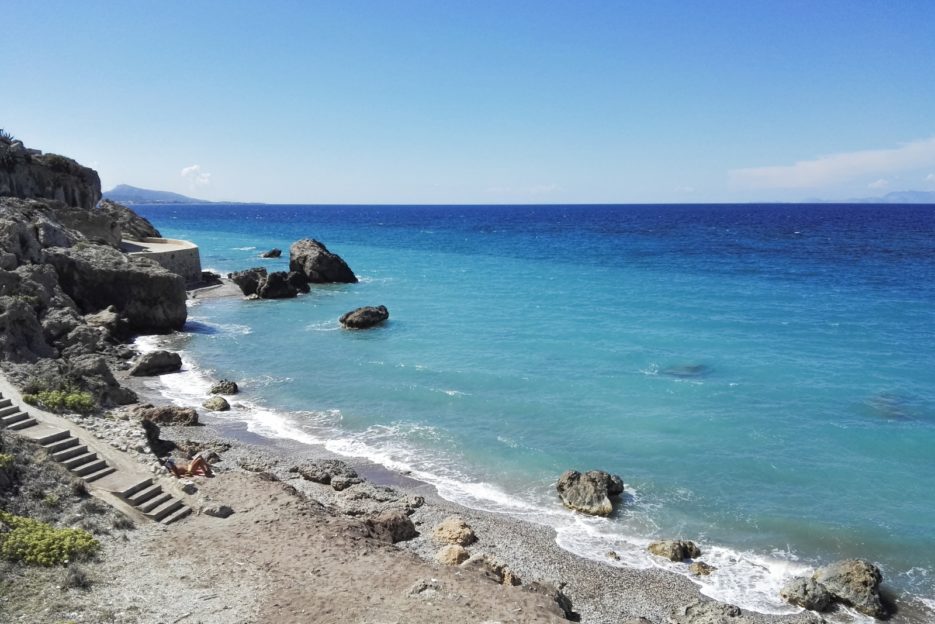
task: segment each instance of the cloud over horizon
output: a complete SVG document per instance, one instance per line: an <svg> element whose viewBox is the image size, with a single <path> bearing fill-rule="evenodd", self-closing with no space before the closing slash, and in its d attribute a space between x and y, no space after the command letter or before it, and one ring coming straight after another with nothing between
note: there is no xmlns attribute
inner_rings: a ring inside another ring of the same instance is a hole
<svg viewBox="0 0 935 624"><path fill-rule="evenodd" d="M187 179L192 187L204 187L210 185L211 181L211 173L202 171L200 165L195 164L184 168L180 172L181 177Z"/></svg>
<svg viewBox="0 0 935 624"><path fill-rule="evenodd" d="M791 165L784 165L735 169L728 172L730 188L734 190L763 189L797 189L822 187L867 175L879 176L883 174L935 165L935 137L906 143L898 148L855 151L821 156L812 160L799 161Z"/></svg>

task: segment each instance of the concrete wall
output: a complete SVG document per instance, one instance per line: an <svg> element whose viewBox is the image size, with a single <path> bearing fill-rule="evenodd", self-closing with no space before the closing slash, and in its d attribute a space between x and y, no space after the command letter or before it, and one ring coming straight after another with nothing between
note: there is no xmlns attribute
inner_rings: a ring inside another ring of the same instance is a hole
<svg viewBox="0 0 935 624"><path fill-rule="evenodd" d="M181 275L190 285L201 281L201 269L199 249L196 245L188 241L160 238L146 238L141 241L123 241L123 248L131 256L150 258L171 272Z"/></svg>

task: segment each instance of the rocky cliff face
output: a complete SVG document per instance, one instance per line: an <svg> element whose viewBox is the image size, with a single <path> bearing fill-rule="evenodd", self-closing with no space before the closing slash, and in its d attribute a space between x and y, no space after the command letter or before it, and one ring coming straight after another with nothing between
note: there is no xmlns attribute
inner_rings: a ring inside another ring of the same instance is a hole
<svg viewBox="0 0 935 624"><path fill-rule="evenodd" d="M135 401L134 394L118 385L110 368L127 366L123 362L134 354L123 342L135 334L168 332L181 329L187 317L185 280L148 259L131 257L118 250L124 224L138 236L159 235L150 224L122 206L111 204L101 211L92 207L101 194L98 174L67 159L51 161L15 148L18 159L9 167L10 142L0 139L0 194L14 192L19 196L34 191L46 198L0 197L0 365L10 380L19 385L54 389L66 386L89 390L103 406Z"/></svg>
<svg viewBox="0 0 935 624"><path fill-rule="evenodd" d="M26 149L21 142L0 136L0 196L9 196L21 198L36 198L57 200L69 206L92 209L101 198L101 185L99 176L94 170L80 165L75 160L54 154L43 154L39 151Z"/></svg>

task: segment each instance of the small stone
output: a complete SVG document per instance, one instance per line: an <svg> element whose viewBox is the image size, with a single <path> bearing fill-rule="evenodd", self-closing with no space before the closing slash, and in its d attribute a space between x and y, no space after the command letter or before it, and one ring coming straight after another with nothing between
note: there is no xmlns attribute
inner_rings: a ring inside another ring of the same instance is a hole
<svg viewBox="0 0 935 624"><path fill-rule="evenodd" d="M219 518L226 518L233 514L234 512L230 506L226 505L211 503L200 508L200 513L206 515Z"/></svg>
<svg viewBox="0 0 935 624"><path fill-rule="evenodd" d="M617 561L621 560L619 554L612 550L608 552L607 553L607 557L613 560Z"/></svg>
<svg viewBox="0 0 935 624"><path fill-rule="evenodd" d="M189 480L183 480L180 484L180 489L185 493L190 495L195 494L198 490L196 485L193 481Z"/></svg>
<svg viewBox="0 0 935 624"><path fill-rule="evenodd" d="M701 561L697 561L690 564L689 569L690 573L696 576L707 576L717 569L717 568L706 563Z"/></svg>

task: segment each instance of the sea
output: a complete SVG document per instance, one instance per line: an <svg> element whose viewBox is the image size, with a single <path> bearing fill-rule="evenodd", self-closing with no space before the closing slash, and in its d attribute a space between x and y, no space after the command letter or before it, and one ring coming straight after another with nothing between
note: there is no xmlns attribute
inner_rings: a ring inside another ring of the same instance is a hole
<svg viewBox="0 0 935 624"><path fill-rule="evenodd" d="M240 409L209 415L215 422L234 421L263 437L320 445L349 458L364 458L432 484L446 500L554 527L560 547L611 566L656 567L687 575L686 565L661 561L644 550L653 539L682 538L696 541L716 572L693 580L710 597L765 613L796 612L777 595L786 580L834 560L858 556L880 565L888 587L913 609L935 609L935 205L695 205L351 206L345 205L135 205L165 236L197 242L203 267L223 274L252 267L287 271L290 243L313 237L344 258L359 278L358 284L321 285L291 300L200 299L191 302L185 332L170 339L186 361L183 373L160 377L160 391L178 404L198 406L213 380L231 378L241 386ZM622 476L626 491L611 518L588 517L562 508L553 484L567 469L608 471ZM338 317L362 305L387 305L391 317L384 326L365 331L341 330ZM271 247L284 250L279 260L258 257ZM140 345L151 349L167 339L146 338Z"/></svg>

